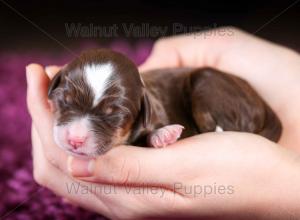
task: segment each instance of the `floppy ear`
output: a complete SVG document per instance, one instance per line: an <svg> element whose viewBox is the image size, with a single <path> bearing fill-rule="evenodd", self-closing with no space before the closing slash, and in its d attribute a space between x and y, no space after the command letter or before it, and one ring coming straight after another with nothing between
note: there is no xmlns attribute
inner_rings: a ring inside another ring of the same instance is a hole
<svg viewBox="0 0 300 220"><path fill-rule="evenodd" d="M144 128L146 128L149 123L151 122L152 110L150 103L149 98L145 90L144 91L142 102L142 106L141 110L142 112L143 124Z"/></svg>
<svg viewBox="0 0 300 220"><path fill-rule="evenodd" d="M54 77L51 81L48 89L48 97L51 98L52 93L55 88L57 88L58 84L59 85L61 78L61 71L59 71Z"/></svg>

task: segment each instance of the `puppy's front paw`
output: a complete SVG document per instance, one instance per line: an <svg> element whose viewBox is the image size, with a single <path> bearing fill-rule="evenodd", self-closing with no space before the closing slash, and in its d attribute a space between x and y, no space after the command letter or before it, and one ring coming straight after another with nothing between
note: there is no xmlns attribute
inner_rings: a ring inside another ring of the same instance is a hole
<svg viewBox="0 0 300 220"><path fill-rule="evenodd" d="M154 131L148 136L148 142L149 146L157 148L160 148L165 147L176 142L181 135L182 131L184 128L183 126L176 124L172 125L165 126Z"/></svg>

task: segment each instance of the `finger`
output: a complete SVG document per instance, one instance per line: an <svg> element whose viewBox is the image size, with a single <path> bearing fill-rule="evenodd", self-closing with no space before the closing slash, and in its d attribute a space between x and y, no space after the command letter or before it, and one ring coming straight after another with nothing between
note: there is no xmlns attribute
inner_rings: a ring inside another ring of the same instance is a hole
<svg viewBox="0 0 300 220"><path fill-rule="evenodd" d="M72 179L48 162L43 153L42 143L33 124L32 131L33 155L33 163L35 180L40 184L66 199L70 203L79 206L106 216L112 218L116 218L125 217L125 213L131 216L144 216L152 213L160 207L171 207L172 203L175 199L179 201L185 200L178 194L163 188L151 188L151 191L145 187L139 187L108 185L96 184ZM134 204L139 204L139 208L137 209ZM122 213L122 216L118 216L117 213ZM86 189L90 189L89 193ZM136 192L142 192L137 194Z"/></svg>
<svg viewBox="0 0 300 220"><path fill-rule="evenodd" d="M95 159L83 160L70 156L68 162L69 171L73 176L81 178L82 177L89 181L107 183L130 184L146 183L155 185L158 179L166 173L162 170L158 175L157 170L158 166L165 166L161 163L167 163L166 158L162 159L162 154L158 154L155 149L132 147L134 146L120 146L111 150L106 154Z"/></svg>
<svg viewBox="0 0 300 220"><path fill-rule="evenodd" d="M155 43L151 52L149 56L144 63L139 66L139 70L140 72L144 72L153 69L165 68L178 67L180 66L180 58L175 46L175 44L173 47L172 43L170 43L171 39L164 39L166 40L161 40Z"/></svg>
<svg viewBox="0 0 300 220"><path fill-rule="evenodd" d="M48 173L44 171L49 169L50 163L48 162L52 162L51 165L53 166L57 164L56 159L54 164L52 157L52 155L46 148L44 143L43 143L39 133L35 125L36 124L32 124L32 128L31 132L32 138L32 147L34 171L34 176L37 176L36 180L37 179L41 179L41 181L46 183L47 185L47 181L44 181L43 176L44 176ZM62 160L65 159L58 156L56 157ZM54 149L58 147L54 146L53 146ZM50 152L54 152L52 151L50 151ZM35 174L38 173L38 175Z"/></svg>
<svg viewBox="0 0 300 220"><path fill-rule="evenodd" d="M144 63L140 65L139 70L143 72L143 71L147 71L152 69L167 68L177 67L181 67L183 64L181 58L182 60L182 48L180 48L180 42L189 40L188 39L188 38L184 36L172 36L174 37L163 38L156 41L149 56Z"/></svg>
<svg viewBox="0 0 300 220"><path fill-rule="evenodd" d="M43 67L37 64L31 64L26 67L27 85L27 102L28 108L34 124L43 142L50 144L53 144L53 138L48 132L52 130L52 115L48 101L47 91L48 89L49 79L44 71Z"/></svg>
<svg viewBox="0 0 300 220"><path fill-rule="evenodd" d="M83 183L72 179L55 167L50 163L48 161L44 154L43 149L42 143L40 139L37 131L34 125L32 127L33 164L34 170L34 177L37 182L43 186L49 189L57 194L78 205L92 211L101 211L102 214L109 214L109 211L106 205L96 196L92 193L82 193L82 188L87 187L91 188L91 184L87 183Z"/></svg>
<svg viewBox="0 0 300 220"><path fill-rule="evenodd" d="M36 129L38 133L44 148L44 152L48 160L55 165L59 167L63 170L66 170L66 167L63 162L59 163L58 161L66 161L67 157L63 150L58 147L55 143L53 139L53 132L52 134L53 126L53 118L48 101L47 93L49 81L49 79L44 70L43 67L37 64L31 64L26 67L27 85L27 102L29 111Z"/></svg>
<svg viewBox="0 0 300 220"><path fill-rule="evenodd" d="M115 213L122 213L121 209L134 216L141 215L146 215L147 213L151 213L162 205L163 207L170 206L173 200L183 200L180 195L162 188L152 188L151 191L144 187L139 188L137 187L95 184L72 179L48 162L43 153L42 143L33 124L32 129L33 157L34 177L38 183L54 192L58 195L63 197L69 202L106 216L114 218L121 216L115 216ZM134 208L133 204L140 204L138 209ZM140 191L146 193L135 193ZM87 193L87 189L91 190ZM142 204L141 201L145 201ZM150 203L146 201L151 201Z"/></svg>
<svg viewBox="0 0 300 220"><path fill-rule="evenodd" d="M51 66L46 66L45 69L45 71L50 80L52 80L55 75L59 72L62 67L63 66L49 65ZM54 106L52 101L48 100L48 102L50 106L51 112L55 111L54 110Z"/></svg>
<svg viewBox="0 0 300 220"><path fill-rule="evenodd" d="M186 170L180 165L181 161L185 161L185 150L189 145L194 144L197 138L193 137L182 140L166 148L161 149L136 147L132 146L119 146L114 148L105 154L94 159L84 160L70 156L68 159L68 171L75 177L94 182L125 184L130 184L137 185L146 184L150 186L159 186L168 188L172 188L174 184ZM187 158L192 155L186 155Z"/></svg>
<svg viewBox="0 0 300 220"><path fill-rule="evenodd" d="M52 79L56 74L62 67L61 66L51 65L50 66L46 66L45 69L45 71L50 79Z"/></svg>
<svg viewBox="0 0 300 220"><path fill-rule="evenodd" d="M175 214L178 219L178 215L185 213L185 218L187 213L186 204L190 199L179 194L175 192L167 190L163 188L155 187L150 188L145 186L141 187L129 186L104 185L106 193L102 193L100 196L103 201L110 207L111 213L117 214L111 218L114 219L144 219L150 216L156 216L157 219L159 215L161 219L167 216L171 219Z"/></svg>
<svg viewBox="0 0 300 220"><path fill-rule="evenodd" d="M181 35L173 37L160 39L154 45L150 55L147 59L139 68L140 71L146 71L152 69L162 68L181 67L191 67L208 66L217 67L220 55L224 52L230 48L230 43L242 32L234 28L228 27L224 27L196 33L192 35Z"/></svg>
<svg viewBox="0 0 300 220"><path fill-rule="evenodd" d="M33 120L40 119L44 118L40 116L44 116L47 118L49 117L50 111L49 105L47 99L48 99L47 94L49 79L45 73L43 68L41 65L37 64L31 64L26 67L27 89L27 100L28 108Z"/></svg>

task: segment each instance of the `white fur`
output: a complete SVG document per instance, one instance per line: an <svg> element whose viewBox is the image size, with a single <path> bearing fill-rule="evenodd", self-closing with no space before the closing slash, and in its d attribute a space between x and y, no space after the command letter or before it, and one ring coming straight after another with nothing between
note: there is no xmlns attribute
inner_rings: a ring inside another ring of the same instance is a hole
<svg viewBox="0 0 300 220"><path fill-rule="evenodd" d="M108 80L114 71L111 63L103 63L105 64L88 65L84 67L84 71L86 75L86 78L92 89L94 93L94 98L93 103L94 107L96 105L103 94L109 83Z"/></svg>
<svg viewBox="0 0 300 220"><path fill-rule="evenodd" d="M145 87L145 84L143 79L141 75L142 74L139 74L142 85Z"/></svg>
<svg viewBox="0 0 300 220"><path fill-rule="evenodd" d="M215 131L216 132L223 132L223 128L217 125Z"/></svg>
<svg viewBox="0 0 300 220"><path fill-rule="evenodd" d="M54 134L54 140L57 145L62 148L68 151L68 152L79 153L83 153L91 156L96 154L98 148L100 147L99 144L94 137L94 135L91 131L92 127L90 122L88 116L83 116L85 117L78 118L64 125L60 125L60 126L55 125L53 130ZM87 136L86 140L85 141L84 146L80 147L81 148L73 149L68 143L68 134L70 134L71 132L73 136L79 136L83 135Z"/></svg>

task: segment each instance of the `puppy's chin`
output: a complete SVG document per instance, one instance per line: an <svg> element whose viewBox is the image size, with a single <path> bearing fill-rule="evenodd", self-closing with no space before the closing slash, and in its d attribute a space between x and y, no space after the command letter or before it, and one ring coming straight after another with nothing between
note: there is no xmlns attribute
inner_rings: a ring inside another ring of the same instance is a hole
<svg viewBox="0 0 300 220"><path fill-rule="evenodd" d="M70 155L78 158L85 159L95 158L97 155L96 153L88 155L88 154L77 152L72 151L68 149L63 149Z"/></svg>
<svg viewBox="0 0 300 220"><path fill-rule="evenodd" d="M84 159L95 158L100 155L105 153L106 152L101 153L97 152L98 151L86 152L82 152L74 150L71 150L73 149L60 145L62 144L56 144L68 154L72 156Z"/></svg>

